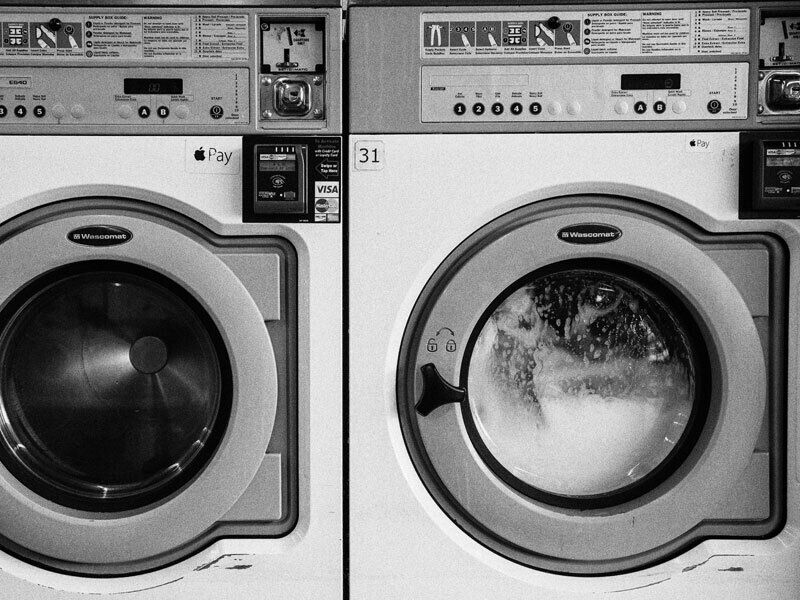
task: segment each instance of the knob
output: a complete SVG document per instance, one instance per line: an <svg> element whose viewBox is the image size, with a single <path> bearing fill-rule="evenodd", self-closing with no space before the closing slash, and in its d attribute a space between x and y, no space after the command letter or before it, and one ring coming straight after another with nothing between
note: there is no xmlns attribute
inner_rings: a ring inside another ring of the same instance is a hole
<svg viewBox="0 0 800 600"><path fill-rule="evenodd" d="M60 19L56 18L52 18L48 23L49 27L52 31L57 31L61 29L62 25L62 23Z"/></svg>
<svg viewBox="0 0 800 600"><path fill-rule="evenodd" d="M118 106L117 111L118 116L123 119L128 119L132 117L134 111L132 107L127 103L123 103Z"/></svg>
<svg viewBox="0 0 800 600"><path fill-rule="evenodd" d="M561 23L561 22L560 18L556 16L553 16L548 19L547 24L548 28L552 30L558 29L560 27Z"/></svg>
<svg viewBox="0 0 800 600"><path fill-rule="evenodd" d="M52 115L57 119L61 119L65 117L67 113L66 109L64 105L59 103L52 106L51 111Z"/></svg>
<svg viewBox="0 0 800 600"><path fill-rule="evenodd" d="M679 100L672 105L672 109L675 114L683 114L687 110L687 106L686 102L682 100Z"/></svg>
<svg viewBox="0 0 800 600"><path fill-rule="evenodd" d="M84 106L80 104L76 104L71 107L70 112L72 116L76 119L81 119L83 118L88 114Z"/></svg>

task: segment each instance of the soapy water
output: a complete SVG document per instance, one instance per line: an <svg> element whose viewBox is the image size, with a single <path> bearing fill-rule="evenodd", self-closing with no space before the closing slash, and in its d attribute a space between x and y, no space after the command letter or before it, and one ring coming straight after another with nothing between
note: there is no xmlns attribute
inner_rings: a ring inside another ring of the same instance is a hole
<svg viewBox="0 0 800 600"><path fill-rule="evenodd" d="M550 493L575 497L611 493L640 479L664 461L682 435L691 412L694 395L694 375L690 347L676 319L664 303L633 281L606 272L571 270L544 276L515 291L494 311L478 337L470 359L468 380L469 402L480 436L497 461L521 481Z"/></svg>

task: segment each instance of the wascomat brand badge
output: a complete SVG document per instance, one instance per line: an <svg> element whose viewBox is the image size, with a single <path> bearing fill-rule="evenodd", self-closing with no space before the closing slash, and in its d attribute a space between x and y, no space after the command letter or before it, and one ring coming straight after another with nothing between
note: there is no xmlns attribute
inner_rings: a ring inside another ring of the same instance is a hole
<svg viewBox="0 0 800 600"><path fill-rule="evenodd" d="M613 226L604 224L594 223L573 225L560 229L557 234L558 239L575 244L597 244L612 241L618 239L622 236L622 231Z"/></svg>
<svg viewBox="0 0 800 600"><path fill-rule="evenodd" d="M73 230L68 233L67 238L71 241L78 244L92 246L109 246L122 244L131 240L133 235L129 230L119 227L107 225L97 225L78 228Z"/></svg>

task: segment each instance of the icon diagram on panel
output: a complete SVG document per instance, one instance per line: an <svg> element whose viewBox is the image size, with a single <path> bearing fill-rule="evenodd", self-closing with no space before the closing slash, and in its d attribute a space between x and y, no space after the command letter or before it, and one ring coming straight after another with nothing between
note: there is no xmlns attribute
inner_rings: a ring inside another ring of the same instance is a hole
<svg viewBox="0 0 800 600"><path fill-rule="evenodd" d="M35 48L37 46L43 49L53 49L57 47L57 34L55 29L51 28L49 23L34 22L30 24L31 30L31 37Z"/></svg>
<svg viewBox="0 0 800 600"><path fill-rule="evenodd" d="M3 42L4 47L20 48L24 47L27 48L29 44L28 29L27 23L22 23L6 22L2 24Z"/></svg>
<svg viewBox="0 0 800 600"><path fill-rule="evenodd" d="M560 29L556 31L556 46L580 46L580 21L563 21Z"/></svg>
<svg viewBox="0 0 800 600"><path fill-rule="evenodd" d="M450 22L449 41L450 47L460 47L467 48L475 46L476 38L476 26L475 22Z"/></svg>
<svg viewBox="0 0 800 600"><path fill-rule="evenodd" d="M79 49L82 45L82 23L64 23L62 27L57 32L57 47L62 48Z"/></svg>
<svg viewBox="0 0 800 600"><path fill-rule="evenodd" d="M527 46L527 21L504 21L503 26L502 41L504 46Z"/></svg>
<svg viewBox="0 0 800 600"><path fill-rule="evenodd" d="M548 26L548 23L544 22L531 22L531 28L533 32L533 37L536 44L541 47L544 46L555 46L555 31Z"/></svg>
<svg viewBox="0 0 800 600"><path fill-rule="evenodd" d="M444 47L448 46L449 41L447 36L448 24L447 22L424 22L424 43L425 47Z"/></svg>
<svg viewBox="0 0 800 600"><path fill-rule="evenodd" d="M483 22L477 22L476 41L476 46L481 47L499 47L501 38L500 32L501 30L501 22L497 21L485 21Z"/></svg>

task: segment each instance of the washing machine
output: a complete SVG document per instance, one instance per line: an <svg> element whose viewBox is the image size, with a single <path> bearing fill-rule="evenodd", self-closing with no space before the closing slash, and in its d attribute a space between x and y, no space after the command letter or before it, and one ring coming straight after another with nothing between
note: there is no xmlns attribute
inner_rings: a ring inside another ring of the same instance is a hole
<svg viewBox="0 0 800 600"><path fill-rule="evenodd" d="M798 336L800 285L800 12L795 4L778 2L620 3L435 3L359 0L348 9L350 127L349 314L349 526L351 598L415 598L792 598L800 585L800 464L798 460Z"/></svg>
<svg viewBox="0 0 800 600"><path fill-rule="evenodd" d="M131 598L343 598L342 475L341 7L334 3L309 1L299 5L247 2L186 7L128 3L62 3L59 8L4 2L0 8L0 223L2 345L0 399L0 598L64 599L124 595Z"/></svg>

